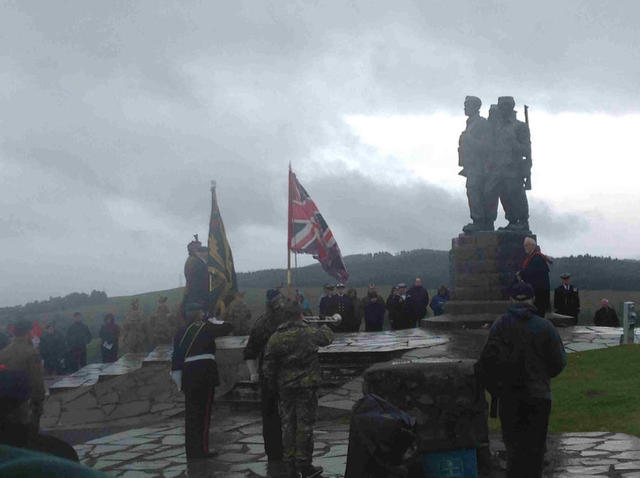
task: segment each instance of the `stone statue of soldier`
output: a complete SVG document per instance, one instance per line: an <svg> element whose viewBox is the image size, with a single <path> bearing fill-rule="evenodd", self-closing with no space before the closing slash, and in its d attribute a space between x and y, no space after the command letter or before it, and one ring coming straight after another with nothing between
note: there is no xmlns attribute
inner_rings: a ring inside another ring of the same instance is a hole
<svg viewBox="0 0 640 478"><path fill-rule="evenodd" d="M490 109L488 122L490 133L490 140L485 172L485 185L484 192L489 220L493 223L497 216L498 200L502 205L509 225L499 230L529 232L529 212L526 191L530 177L530 171L531 145L529 128L527 124L516 119L515 102L512 96L499 97L497 107Z"/></svg>
<svg viewBox="0 0 640 478"><path fill-rule="evenodd" d="M463 169L459 174L467 178L466 185L468 201L472 222L463 227L464 233L471 233L479 231L494 231L495 209L492 215L485 197L485 189L487 160L490 137L490 132L487 120L479 115L479 111L482 104L480 98L473 96L466 96L464 104L464 110L467 117L466 128L459 137L459 164Z"/></svg>

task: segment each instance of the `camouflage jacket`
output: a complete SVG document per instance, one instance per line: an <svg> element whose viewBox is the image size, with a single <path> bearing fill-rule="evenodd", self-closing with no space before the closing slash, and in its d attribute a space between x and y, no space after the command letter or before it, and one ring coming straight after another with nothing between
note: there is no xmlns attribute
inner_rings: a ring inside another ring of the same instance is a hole
<svg viewBox="0 0 640 478"><path fill-rule="evenodd" d="M324 326L317 328L300 321L283 323L268 341L264 359L263 373L265 379L272 387L277 388L280 392L290 389L309 388L318 387L321 380L318 353L319 347L330 345L333 339L333 333L328 327Z"/></svg>
<svg viewBox="0 0 640 478"><path fill-rule="evenodd" d="M5 368L12 371L24 371L28 375L30 387L30 397L32 403L43 403L45 396L44 373L40 354L25 337L14 337L11 343L6 347L0 351L0 368Z"/></svg>
<svg viewBox="0 0 640 478"><path fill-rule="evenodd" d="M262 363L265 349L270 337L283 322L284 320L282 309L273 310L267 307L267 312L258 318L251 329L248 340L243 353L244 360L258 360L258 367L262 375Z"/></svg>

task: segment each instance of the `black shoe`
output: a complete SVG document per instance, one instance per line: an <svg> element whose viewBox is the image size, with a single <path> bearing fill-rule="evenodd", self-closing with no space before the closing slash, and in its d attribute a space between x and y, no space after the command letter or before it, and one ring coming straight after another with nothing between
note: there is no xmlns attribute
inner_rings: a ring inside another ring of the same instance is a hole
<svg viewBox="0 0 640 478"><path fill-rule="evenodd" d="M323 469L321 466L316 466L309 464L304 466L298 470L301 478L315 478L321 476Z"/></svg>

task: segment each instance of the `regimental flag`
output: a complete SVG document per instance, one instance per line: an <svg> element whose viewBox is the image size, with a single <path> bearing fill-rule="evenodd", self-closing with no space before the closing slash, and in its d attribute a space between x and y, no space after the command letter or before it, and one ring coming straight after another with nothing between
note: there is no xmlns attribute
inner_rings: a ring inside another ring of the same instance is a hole
<svg viewBox="0 0 640 478"><path fill-rule="evenodd" d="M215 312L220 307L221 314L232 298L231 292L237 292L237 282L231 250L227 239L216 196L215 183L212 182L211 192L212 196L212 201L209 232L208 239L208 248L209 296L210 311Z"/></svg>
<svg viewBox="0 0 640 478"><path fill-rule="evenodd" d="M349 276L344 263L338 244L323 217L319 212L314 202L297 179L295 174L289 169L289 220L288 243L290 251L298 253L312 254L320 263L322 267L327 273L341 282L346 282Z"/></svg>

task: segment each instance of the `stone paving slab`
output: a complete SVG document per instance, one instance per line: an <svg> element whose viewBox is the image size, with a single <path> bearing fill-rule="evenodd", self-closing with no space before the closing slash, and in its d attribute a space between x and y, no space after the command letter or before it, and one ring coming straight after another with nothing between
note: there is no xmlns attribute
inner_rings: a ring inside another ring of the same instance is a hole
<svg viewBox="0 0 640 478"><path fill-rule="evenodd" d="M50 392L55 392L67 390L83 386L91 386L98 382L100 372L112 364L98 363L92 363L94 364L89 364L72 374L64 376L49 386Z"/></svg>
<svg viewBox="0 0 640 478"><path fill-rule="evenodd" d="M259 415L253 412L233 415L224 410L216 409L212 422L211 443L220 453L215 459L188 464L184 452L184 430L182 421L174 420L161 424L128 431L95 439L75 447L83 463L106 472L109 476L120 477L134 476L164 478L195 478L232 476L255 477L266 477L267 467L262 441ZM602 431L551 435L548 440L547 466L544 477L580 477L591 476L623 477L640 476L640 439L623 434ZM314 463L324 467L324 478L338 478L344 475L348 445L348 425L329 422L318 422L315 432ZM499 437L491 436L491 449L499 455L504 448Z"/></svg>
<svg viewBox="0 0 640 478"><path fill-rule="evenodd" d="M102 369L99 374L99 380L107 379L113 377L123 375L136 370L141 367L147 355L146 353L127 353L121 357L115 362Z"/></svg>

